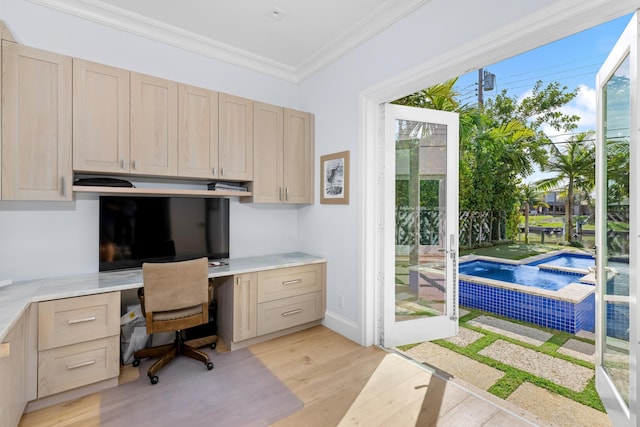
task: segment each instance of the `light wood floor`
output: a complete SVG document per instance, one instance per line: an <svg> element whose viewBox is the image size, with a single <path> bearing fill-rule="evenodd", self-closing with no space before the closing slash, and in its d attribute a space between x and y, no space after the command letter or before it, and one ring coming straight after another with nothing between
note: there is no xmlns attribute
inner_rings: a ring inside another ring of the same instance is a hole
<svg viewBox="0 0 640 427"><path fill-rule="evenodd" d="M304 409L278 422L276 427L297 426L462 426L467 427L487 425L512 427L538 425L521 418L531 416L507 404L510 414L495 405L496 399L481 397L451 381L446 381L399 355L387 352L377 347L362 347L322 326L318 326L301 332L252 346L250 350L304 402ZM100 392L82 398L26 414L22 418L20 427L67 426L99 426ZM138 377L137 368L124 367L119 382L125 382Z"/></svg>

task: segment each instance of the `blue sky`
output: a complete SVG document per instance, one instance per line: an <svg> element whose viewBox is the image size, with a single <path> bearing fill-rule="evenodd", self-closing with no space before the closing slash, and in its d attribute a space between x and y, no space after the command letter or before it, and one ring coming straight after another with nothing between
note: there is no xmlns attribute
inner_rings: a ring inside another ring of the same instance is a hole
<svg viewBox="0 0 640 427"><path fill-rule="evenodd" d="M596 94L595 81L597 72L633 15L627 15L593 28L495 64L488 64L483 68L496 75L495 90L483 93L485 100L507 88L509 96L524 97L538 80L542 80L545 87L547 83L557 81L570 90L578 88L578 94L572 103L566 106L565 113L576 114L582 118L577 131L595 130L596 102ZM475 104L477 100L477 90L478 72L474 71L460 77L455 89L462 94L461 98L464 103ZM565 141L569 135L557 135L556 131L544 129L556 141ZM529 182L540 178L541 174L537 173L525 181Z"/></svg>

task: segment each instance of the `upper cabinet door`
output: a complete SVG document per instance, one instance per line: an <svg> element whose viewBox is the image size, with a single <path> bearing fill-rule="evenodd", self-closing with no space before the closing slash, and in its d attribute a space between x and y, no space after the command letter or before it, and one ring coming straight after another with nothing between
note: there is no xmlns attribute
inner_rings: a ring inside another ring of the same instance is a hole
<svg viewBox="0 0 640 427"><path fill-rule="evenodd" d="M282 203L284 199L283 172L283 108L263 103L254 102L254 172L253 183L249 185L252 193L252 202L259 203Z"/></svg>
<svg viewBox="0 0 640 427"><path fill-rule="evenodd" d="M313 115L295 110L285 109L284 114L284 203L313 203L313 132L314 126Z"/></svg>
<svg viewBox="0 0 640 427"><path fill-rule="evenodd" d="M252 100L226 94L220 92L219 97L219 166L220 170L219 178L226 180L249 181L253 180L253 104Z"/></svg>
<svg viewBox="0 0 640 427"><path fill-rule="evenodd" d="M131 71L131 110L130 173L163 176L177 176L177 82L137 73Z"/></svg>
<svg viewBox="0 0 640 427"><path fill-rule="evenodd" d="M206 178L217 178L219 174L218 161L218 93L213 91L186 85L179 83L178 136L178 175L183 177Z"/></svg>
<svg viewBox="0 0 640 427"><path fill-rule="evenodd" d="M72 58L8 42L3 42L2 47L2 177L2 199L7 200L72 200L72 171Z"/></svg>
<svg viewBox="0 0 640 427"><path fill-rule="evenodd" d="M74 58L73 65L73 169L79 171L125 173L129 172L129 126L130 120L129 97L130 75L129 71Z"/></svg>

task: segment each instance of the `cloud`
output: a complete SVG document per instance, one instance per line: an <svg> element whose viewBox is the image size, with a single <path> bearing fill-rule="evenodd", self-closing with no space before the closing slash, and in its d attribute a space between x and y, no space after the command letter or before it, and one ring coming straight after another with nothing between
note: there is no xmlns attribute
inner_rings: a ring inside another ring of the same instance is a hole
<svg viewBox="0 0 640 427"><path fill-rule="evenodd" d="M578 86L577 95L572 102L565 106L561 111L566 114L574 114L580 117L578 124L580 131L595 130L596 122L596 89L588 87L589 86L583 84Z"/></svg>

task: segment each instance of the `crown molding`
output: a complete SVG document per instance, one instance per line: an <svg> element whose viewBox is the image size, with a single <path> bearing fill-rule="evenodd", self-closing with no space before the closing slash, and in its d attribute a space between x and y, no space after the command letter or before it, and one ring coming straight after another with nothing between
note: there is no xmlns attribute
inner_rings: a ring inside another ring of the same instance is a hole
<svg viewBox="0 0 640 427"><path fill-rule="evenodd" d="M294 68L272 60L230 46L146 17L96 0L28 0L34 3L76 16L123 31L212 58L223 62L228 63L293 82L298 81Z"/></svg>
<svg viewBox="0 0 640 427"><path fill-rule="evenodd" d="M98 0L28 0L34 3L107 26L212 58L224 62L293 82L298 82L332 62L429 0L390 0L375 10L351 29L335 38L302 64L294 67L218 42L124 9L110 5Z"/></svg>
<svg viewBox="0 0 640 427"><path fill-rule="evenodd" d="M379 7L350 29L336 37L311 56L311 57L296 67L296 73L298 80L302 80L314 73L328 64L331 63L396 22L417 8L432 0L404 0L396 1L390 0Z"/></svg>

